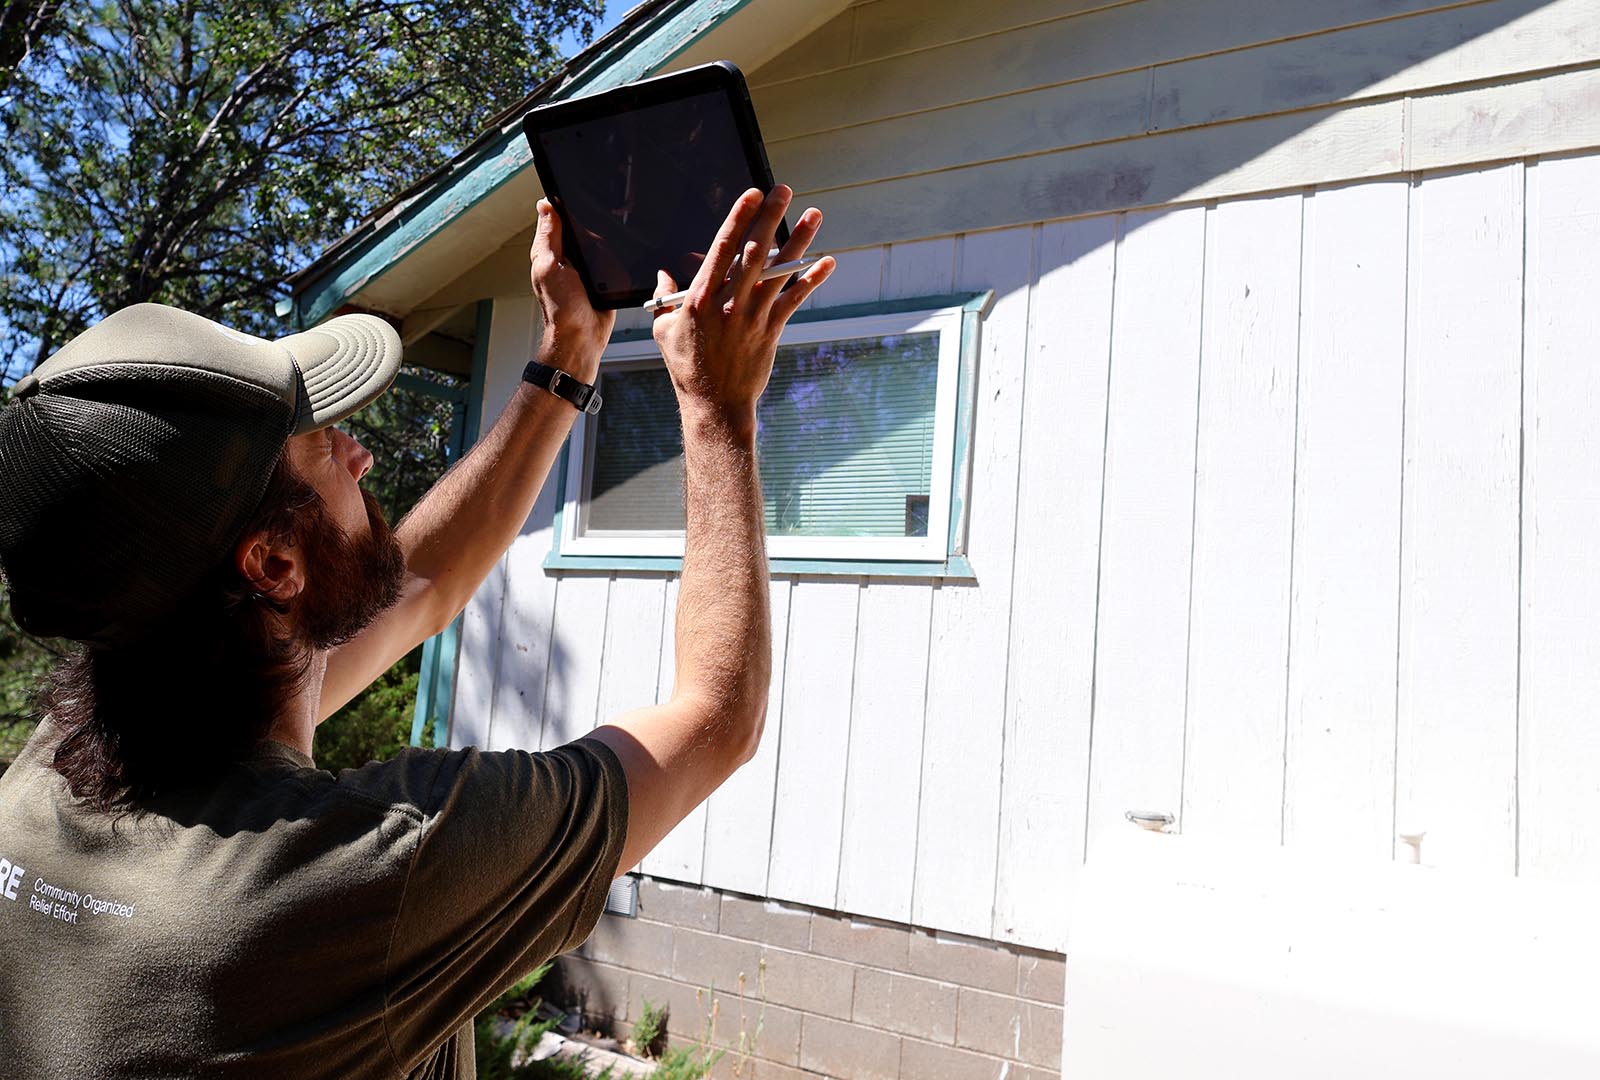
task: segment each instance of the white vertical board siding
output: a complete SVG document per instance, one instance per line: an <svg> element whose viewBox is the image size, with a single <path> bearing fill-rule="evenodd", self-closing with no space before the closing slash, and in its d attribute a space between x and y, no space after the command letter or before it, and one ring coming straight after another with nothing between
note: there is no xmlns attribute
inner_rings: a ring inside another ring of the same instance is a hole
<svg viewBox="0 0 1600 1080"><path fill-rule="evenodd" d="M993 937L1055 949L1065 947L1066 919L1083 855L1092 692L1100 520L1115 249L1116 218L1108 216L1042 226L1036 240L1037 275L1029 308L1028 361L1023 404L998 856Z"/></svg>
<svg viewBox="0 0 1600 1080"><path fill-rule="evenodd" d="M1518 619L1522 257L1522 165L1515 164L1464 174L1429 178L1414 191L1411 224L1410 314L1406 371L1401 575L1397 821L1402 830L1427 830L1426 859L1439 865L1510 873L1514 866Z"/></svg>
<svg viewBox="0 0 1600 1080"><path fill-rule="evenodd" d="M1200 349L1205 210L1199 207L1157 214L1126 214L1117 256L1106 446L1094 719L1091 745L1088 844L1107 829L1128 828L1122 817L1130 809L1178 814L1181 805L1185 678L1192 539L1197 385Z"/></svg>
<svg viewBox="0 0 1600 1080"><path fill-rule="evenodd" d="M500 630L507 593L507 554L502 556L464 608L450 706L449 745L490 748L497 683L497 670L502 659ZM481 399L480 432L487 432L518 384L509 381L508 372L520 372L525 356L530 355L540 327L536 306L531 297L503 299L494 303L486 349L485 385L475 388Z"/></svg>
<svg viewBox="0 0 1600 1080"><path fill-rule="evenodd" d="M932 592L924 582L905 584L877 580L862 588L859 613L837 905L841 910L903 922L910 921L915 862Z"/></svg>
<svg viewBox="0 0 1600 1080"><path fill-rule="evenodd" d="M552 544L553 482L538 497L530 524L538 527L515 538L504 560L506 579L498 647L499 657L494 691L492 721L488 731L489 744L493 749L532 748L539 746L557 580L545 572L542 563Z"/></svg>
<svg viewBox="0 0 1600 1080"><path fill-rule="evenodd" d="M656 704L661 666L662 629L668 584L661 576L636 577L619 574L612 579L606 599L603 645L596 707L590 727L597 726L632 710ZM683 877L682 840L671 844L677 830L641 860L640 870L675 877ZM698 874L698 846L694 854L695 870Z"/></svg>
<svg viewBox="0 0 1600 1080"><path fill-rule="evenodd" d="M852 702L859 581L799 579L783 590L785 649L778 651L776 616L778 593L774 593L775 626L774 691L769 702L768 726L756 757L741 770L739 791L755 798L751 809L714 795L708 822L706 881L748 883L743 891L830 907L835 905L842 847L843 805ZM835 273L811 299L816 307L834 307L877 300L882 297L887 253L883 247L844 252ZM762 824L770 824L766 838L759 834Z"/></svg>
<svg viewBox="0 0 1600 1080"><path fill-rule="evenodd" d="M502 628L507 606L518 606L518 614L534 609L548 620L555 582L536 582L514 593L509 580L510 556L503 554L462 611L461 644L456 661L456 680L450 700L450 746L495 747L494 710L501 702L501 686L507 683L497 674L502 663L510 659L515 676L527 675L524 665L505 655ZM482 406L477 436L488 432L519 386L523 368L544 328L537 305L529 295L494 300L483 382L477 390ZM539 519L539 504L544 504L544 515L549 516L554 497L548 482L529 521ZM537 700L545 695L541 669L535 679ZM512 706L512 727L526 718Z"/></svg>
<svg viewBox="0 0 1600 1080"><path fill-rule="evenodd" d="M1426 862L1509 872L1517 861L1537 875L1600 877L1600 739L1590 721L1599 707L1600 483L1590 478L1600 380L1587 360L1600 331L1587 268L1600 241L1600 157L1542 162L1528 171L1525 226L1522 166L1355 185L1157 213L1087 219L851 253L822 306L985 287L998 293L982 328L968 550L977 584L818 578L772 582L775 669L766 733L757 755L645 861L660 876L1037 947L1061 949L1084 847L1134 807L1181 813L1185 830L1248 844L1284 840L1341 855L1390 857L1396 824L1427 830ZM533 530L512 550L495 696L495 744L528 727L551 746L671 687L673 583L567 574L543 601ZM522 704L520 664L540 662L541 617L552 661L540 708Z"/></svg>
<svg viewBox="0 0 1600 1080"><path fill-rule="evenodd" d="M858 604L862 586L855 578L839 581L797 580L790 599L789 645L784 668L783 719L777 751L777 780L767 895L822 907L834 907L840 854Z"/></svg>
<svg viewBox="0 0 1600 1080"><path fill-rule="evenodd" d="M563 575L558 582L549 648L549 660L539 749L548 749L583 736L595 726L604 656L606 616L611 580L607 575Z"/></svg>
<svg viewBox="0 0 1600 1080"><path fill-rule="evenodd" d="M837 876L836 905L856 913L909 922L917 851L917 822L923 753L923 732L932 594L925 582L911 585L887 581L863 587L856 629L855 687L851 697L843 827ZM951 291L958 243L950 237L859 253L835 296L845 302L945 294Z"/></svg>
<svg viewBox="0 0 1600 1080"><path fill-rule="evenodd" d="M602 667L594 721L597 726L629 711L656 703L661 665L662 631L667 583L661 575L631 576L620 573L612 579L607 600Z"/></svg>
<svg viewBox="0 0 1600 1080"><path fill-rule="evenodd" d="M791 586L789 578L778 578L770 583L770 601L772 616L772 676L762 737L755 755L710 796L706 803L703 881L721 888L760 896L766 889L773 826L777 760L782 724L782 705Z"/></svg>
<svg viewBox="0 0 1600 1080"><path fill-rule="evenodd" d="M499 611L492 707L483 718L488 748L538 748L540 741L557 581L541 565L553 542L557 467L553 467L521 531L502 560L505 583ZM538 306L531 296L495 300L491 329L487 371L496 374L485 391L486 398L496 386L507 401L519 383L507 388L501 375L508 371L519 373L534 349L543 326Z"/></svg>
<svg viewBox="0 0 1600 1080"><path fill-rule="evenodd" d="M647 874L697 884L701 879L705 845L706 803L696 806L642 861L640 868ZM653 700L659 703L670 699L675 683L676 610L680 579L675 576L665 583L665 603L655 630L659 646L659 660ZM647 632L641 627L640 634Z"/></svg>
<svg viewBox="0 0 1600 1080"><path fill-rule="evenodd" d="M1600 305L1595 294L1595 267L1600 248L1600 157L1542 161L1528 168L1525 396L1524 405L1522 658L1519 778L1520 870L1533 876L1600 880L1600 673L1600 468L1600 364L1596 364L1596 343L1600 341Z"/></svg>
<svg viewBox="0 0 1600 1080"><path fill-rule="evenodd" d="M1300 337L1300 359L1284 821L1286 842L1310 844L1339 856L1388 858L1392 852L1402 405L1403 400L1408 184L1402 180L1317 191L1306 199Z"/></svg>
<svg viewBox="0 0 1600 1080"><path fill-rule="evenodd" d="M991 932L998 857L1001 773L1004 754L1005 676L1008 655L1022 399L1035 230L1024 227L962 238L955 287L961 290L994 289L996 298L983 327L973 430L968 552L978 583L945 584L935 590L932 603L928 693L913 905L913 922L985 937Z"/></svg>
<svg viewBox="0 0 1600 1080"><path fill-rule="evenodd" d="M1222 204L1208 212L1197 444L1182 819L1185 833L1232 836L1253 842L1277 843L1281 837L1287 649L1293 499L1302 194Z"/></svg>

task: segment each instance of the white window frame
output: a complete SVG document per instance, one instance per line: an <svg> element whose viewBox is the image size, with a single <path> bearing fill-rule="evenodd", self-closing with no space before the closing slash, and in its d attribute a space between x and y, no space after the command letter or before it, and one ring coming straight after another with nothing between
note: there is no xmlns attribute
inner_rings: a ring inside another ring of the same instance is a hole
<svg viewBox="0 0 1600 1080"><path fill-rule="evenodd" d="M837 560L940 561L947 559L952 498L963 308L956 307L789 323L780 340L780 346L936 331L939 337L927 535L916 537L824 537L768 536L768 557L775 559ZM580 534L580 521L587 489L593 418L582 415L573 427L565 481L565 502L559 541L561 554L582 557L683 557L685 541L681 533L650 535L639 532ZM661 358L653 339L613 342L601 357L601 372Z"/></svg>

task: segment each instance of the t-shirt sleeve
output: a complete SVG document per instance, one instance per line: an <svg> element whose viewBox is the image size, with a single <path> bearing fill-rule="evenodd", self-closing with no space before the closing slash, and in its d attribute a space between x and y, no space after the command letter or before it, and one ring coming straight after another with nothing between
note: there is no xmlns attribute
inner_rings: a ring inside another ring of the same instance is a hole
<svg viewBox="0 0 1600 1080"><path fill-rule="evenodd" d="M419 808L423 813L416 847L395 922L385 972L386 1020L392 1051L404 1068L426 1053L534 967L584 941L597 922L618 866L627 830L627 781L613 751L595 739L583 739L551 751L435 751L441 760Z"/></svg>

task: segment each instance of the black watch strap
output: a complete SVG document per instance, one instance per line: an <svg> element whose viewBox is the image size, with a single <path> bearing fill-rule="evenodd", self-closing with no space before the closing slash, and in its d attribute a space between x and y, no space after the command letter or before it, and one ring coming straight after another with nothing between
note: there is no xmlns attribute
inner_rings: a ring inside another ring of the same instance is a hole
<svg viewBox="0 0 1600 1080"><path fill-rule="evenodd" d="M596 414L602 405L602 398L593 385L584 383L565 372L537 361L530 361L523 370L523 380L547 391L573 405L581 413Z"/></svg>

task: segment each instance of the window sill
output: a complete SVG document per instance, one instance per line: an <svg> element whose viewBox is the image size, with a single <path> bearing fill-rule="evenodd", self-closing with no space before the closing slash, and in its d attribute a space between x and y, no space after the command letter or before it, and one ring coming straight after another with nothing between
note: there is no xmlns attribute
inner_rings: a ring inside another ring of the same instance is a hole
<svg viewBox="0 0 1600 1080"><path fill-rule="evenodd" d="M976 574L965 556L953 555L942 561L836 560L780 558L769 560L772 575L867 577L872 578L913 578L976 582ZM682 559L677 557L615 556L575 556L551 552L542 563L545 569L555 571L615 571L678 574L682 569Z"/></svg>

